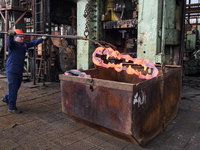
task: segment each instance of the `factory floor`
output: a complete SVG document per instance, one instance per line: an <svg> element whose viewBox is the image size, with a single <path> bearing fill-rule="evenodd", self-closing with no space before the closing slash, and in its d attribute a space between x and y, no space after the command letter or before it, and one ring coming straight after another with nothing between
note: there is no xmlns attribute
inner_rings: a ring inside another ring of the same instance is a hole
<svg viewBox="0 0 200 150"><path fill-rule="evenodd" d="M182 95L177 116L167 127L162 134L159 135L143 148L137 146L93 129L73 121L65 114L61 111L61 96L59 83L47 83L44 87L42 83L38 83L35 85L31 82L22 83L18 96L17 107L24 112L20 114L12 114L8 112L7 105L0 100L0 150L68 150L103 150L101 149L110 150L179 150L183 149L190 150L197 150L200 146L200 76L194 77L183 77ZM0 75L0 93L1 99L7 91L7 80L4 76Z"/></svg>

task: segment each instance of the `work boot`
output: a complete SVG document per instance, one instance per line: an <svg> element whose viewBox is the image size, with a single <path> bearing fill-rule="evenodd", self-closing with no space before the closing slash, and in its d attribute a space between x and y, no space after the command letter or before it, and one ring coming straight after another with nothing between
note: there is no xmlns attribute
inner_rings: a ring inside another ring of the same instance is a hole
<svg viewBox="0 0 200 150"><path fill-rule="evenodd" d="M8 109L9 112L14 114L18 114L22 112L16 108L17 109L12 110Z"/></svg>
<svg viewBox="0 0 200 150"><path fill-rule="evenodd" d="M2 97L2 102L7 103L8 106L8 101L3 99Z"/></svg>

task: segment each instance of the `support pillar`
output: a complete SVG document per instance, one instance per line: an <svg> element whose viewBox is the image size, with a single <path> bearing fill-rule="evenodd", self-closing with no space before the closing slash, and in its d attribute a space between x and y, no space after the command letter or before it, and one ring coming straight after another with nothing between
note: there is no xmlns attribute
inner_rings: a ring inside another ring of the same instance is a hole
<svg viewBox="0 0 200 150"><path fill-rule="evenodd" d="M6 40L7 38L7 34L5 34L4 37L4 63L3 64L5 68L6 66L6 60L7 46ZM4 28L5 32L8 32L9 25L8 14L8 10L5 10L5 21L6 19L5 24L5 30Z"/></svg>
<svg viewBox="0 0 200 150"><path fill-rule="evenodd" d="M162 15L162 1L153 0L149 0L147 1L141 1L139 4L138 26L138 36L137 57L145 58L150 60L151 62L155 63L159 63L163 61L162 59L162 55L163 55L161 51L164 51L162 50L161 49L161 39L163 35L162 34ZM156 55L159 54L161 55Z"/></svg>
<svg viewBox="0 0 200 150"><path fill-rule="evenodd" d="M77 40L77 70L85 70L89 69L89 59L91 59L93 58L89 56L89 41L83 40ZM85 27L86 19L86 17L85 19L83 15L84 13L85 7L87 3L87 0L77 0L77 35L80 36L84 36Z"/></svg>

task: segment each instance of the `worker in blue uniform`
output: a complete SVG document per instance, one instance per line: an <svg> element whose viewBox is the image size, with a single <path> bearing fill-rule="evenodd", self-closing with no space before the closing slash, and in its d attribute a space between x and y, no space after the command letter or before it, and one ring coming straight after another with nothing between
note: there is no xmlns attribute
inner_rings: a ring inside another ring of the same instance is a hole
<svg viewBox="0 0 200 150"><path fill-rule="evenodd" d="M8 111L12 113L17 114L21 113L21 112L16 106L17 95L19 88L20 88L23 76L24 66L25 55L28 48L36 46L41 43L47 38L45 36L39 39L28 42L24 42L24 35L20 35L17 33L23 33L23 31L19 29L14 29L16 30L9 30L8 33L7 41L8 51L8 56L6 64L6 73L8 81L8 91L4 97L3 97L2 101L7 103L8 105Z"/></svg>
<svg viewBox="0 0 200 150"><path fill-rule="evenodd" d="M192 30L192 34L196 34L196 43L199 39L199 30L198 32L197 27L198 26L194 25L194 29Z"/></svg>

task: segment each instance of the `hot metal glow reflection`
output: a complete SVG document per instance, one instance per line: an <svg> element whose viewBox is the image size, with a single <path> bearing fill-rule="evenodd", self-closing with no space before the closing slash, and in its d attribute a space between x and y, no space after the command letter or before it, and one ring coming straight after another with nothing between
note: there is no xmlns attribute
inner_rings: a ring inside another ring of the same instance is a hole
<svg viewBox="0 0 200 150"><path fill-rule="evenodd" d="M75 69L71 69L71 70L65 72L65 75L70 75L71 76L76 75L80 77L91 78L91 76L86 74L85 72L81 72L81 71Z"/></svg>
<svg viewBox="0 0 200 150"><path fill-rule="evenodd" d="M139 78L144 79L150 79L156 77L158 74L158 70L152 62L151 62L147 59L137 58L133 58L129 55L124 55L119 52L120 51L114 50L111 48L107 48L99 47L97 48L96 48L92 56L93 63L98 66L103 66L101 67L109 68L109 67L113 68L118 72L122 72L120 71L124 70L129 74L136 74ZM144 67L144 71L146 71L147 68L150 68L154 71L150 74L143 75L140 71L139 73L139 71L132 68L130 64L127 68L125 65L124 67L122 63L118 64L116 64L108 62L107 64L100 58L96 56L97 54L100 55L106 55L106 58L108 61L109 57L113 57L119 59L125 59L126 62L132 61L134 63L132 64L140 65Z"/></svg>

